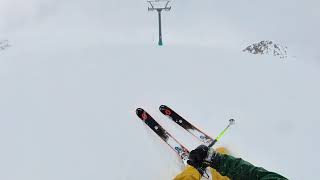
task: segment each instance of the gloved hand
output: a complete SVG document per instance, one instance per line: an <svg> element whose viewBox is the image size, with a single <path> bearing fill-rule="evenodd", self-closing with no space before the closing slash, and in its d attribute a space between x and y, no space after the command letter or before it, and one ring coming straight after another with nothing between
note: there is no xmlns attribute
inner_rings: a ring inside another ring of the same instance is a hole
<svg viewBox="0 0 320 180"><path fill-rule="evenodd" d="M204 145L201 145L196 148L189 153L189 160L186 162L190 165L194 167L198 170L202 176L205 171L205 169L209 166L210 166L212 158L216 155L216 153L213 149L208 147Z"/></svg>

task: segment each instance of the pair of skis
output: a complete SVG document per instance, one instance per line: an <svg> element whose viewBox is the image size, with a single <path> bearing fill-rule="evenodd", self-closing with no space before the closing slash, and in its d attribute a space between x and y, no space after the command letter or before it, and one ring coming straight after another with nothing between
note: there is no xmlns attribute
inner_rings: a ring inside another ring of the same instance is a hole
<svg viewBox="0 0 320 180"><path fill-rule="evenodd" d="M148 126L165 142L174 150L181 159L186 166L187 162L189 154L189 150L186 148L168 132L151 116L143 109L141 108L137 108L136 111L137 116ZM181 127L183 128L198 139L201 143L211 147L215 144L232 124L234 124L234 120L233 119L229 120L229 125L220 133L218 137L214 139L212 138L195 126L182 117L166 105L161 105L159 108L160 112L162 113Z"/></svg>

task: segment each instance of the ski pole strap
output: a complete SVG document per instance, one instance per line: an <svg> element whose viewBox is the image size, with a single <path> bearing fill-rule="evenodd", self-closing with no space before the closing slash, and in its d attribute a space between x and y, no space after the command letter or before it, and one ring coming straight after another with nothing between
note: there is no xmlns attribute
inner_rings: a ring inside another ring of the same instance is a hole
<svg viewBox="0 0 320 180"><path fill-rule="evenodd" d="M210 148L211 147L218 141L219 141L222 136L223 136L230 126L235 124L235 120L234 119L230 119L229 122L228 126L213 140L214 141L210 143L208 147Z"/></svg>

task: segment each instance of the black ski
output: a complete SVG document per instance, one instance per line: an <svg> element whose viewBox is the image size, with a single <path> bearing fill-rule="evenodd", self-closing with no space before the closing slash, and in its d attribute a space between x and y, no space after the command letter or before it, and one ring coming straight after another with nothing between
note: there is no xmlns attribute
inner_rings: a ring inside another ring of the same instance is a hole
<svg viewBox="0 0 320 180"><path fill-rule="evenodd" d="M209 145L216 140L209 136L198 128L196 127L178 114L166 105L161 105L159 108L159 109L164 115L168 117L172 120L177 124L186 130L194 136L205 145Z"/></svg>
<svg viewBox="0 0 320 180"><path fill-rule="evenodd" d="M137 116L148 126L164 141L175 151L182 160L185 165L188 164L185 162L187 162L189 154L189 150L186 148L171 135L151 116L144 110L141 108L137 108L136 111Z"/></svg>

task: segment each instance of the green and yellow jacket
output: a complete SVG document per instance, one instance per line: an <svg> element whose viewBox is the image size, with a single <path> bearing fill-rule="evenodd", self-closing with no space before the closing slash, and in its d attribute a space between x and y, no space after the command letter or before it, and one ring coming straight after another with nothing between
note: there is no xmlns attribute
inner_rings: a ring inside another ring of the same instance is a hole
<svg viewBox="0 0 320 180"><path fill-rule="evenodd" d="M212 176L212 180L269 180L286 180L288 179L276 173L268 171L260 167L257 167L245 161L240 158L236 158L232 156L226 154L222 154L218 154L218 159L217 163L213 164L211 170ZM201 175L195 168L191 166L187 166L184 171L174 178L174 180L201 180Z"/></svg>

